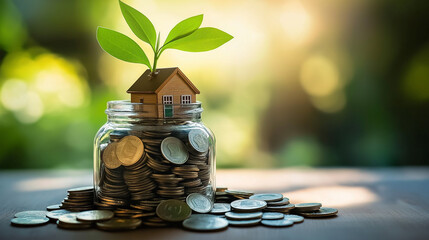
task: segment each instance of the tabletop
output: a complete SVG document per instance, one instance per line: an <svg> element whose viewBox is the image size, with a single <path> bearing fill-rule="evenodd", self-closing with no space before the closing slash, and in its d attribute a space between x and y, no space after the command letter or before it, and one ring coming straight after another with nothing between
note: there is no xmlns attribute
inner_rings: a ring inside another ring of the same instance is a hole
<svg viewBox="0 0 429 240"><path fill-rule="evenodd" d="M366 239L429 239L429 167L407 167L404 168L294 168L269 170L239 169L217 170L217 186L224 186L234 190L250 190L256 192L279 192L288 197L292 203L309 202L321 202L323 206L339 208L338 217L322 219L307 219L302 223L285 228L270 228L262 226L250 227L233 227L217 232L193 232L178 228L143 228L126 232L106 232L95 229L79 230L66 230L57 228L55 224L26 228L10 226L10 220L16 212L27 210L44 210L48 205L60 203L65 196L68 188L93 184L91 170L0 171L0 239L105 239L169 239L202 239L206 240L217 239L271 239L316 239L320 240L327 239Z"/></svg>

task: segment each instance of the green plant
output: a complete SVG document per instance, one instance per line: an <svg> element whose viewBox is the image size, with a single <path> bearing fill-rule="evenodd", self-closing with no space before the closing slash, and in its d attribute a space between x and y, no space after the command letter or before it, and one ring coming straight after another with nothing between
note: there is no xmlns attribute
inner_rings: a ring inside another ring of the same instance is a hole
<svg viewBox="0 0 429 240"><path fill-rule="evenodd" d="M124 61L143 64L149 67L152 72L155 72L158 60L161 54L167 49L174 49L191 52L200 52L212 50L222 45L232 39L232 36L218 29L209 27L200 28L203 18L202 14L188 18L178 23L170 32L165 40L164 44L160 45L160 33L156 34L156 30L150 20L140 12L119 0L120 7L123 15L127 23L135 35L143 41L149 44L153 51L154 58L152 66L146 54L137 43L127 36L121 33L102 27L97 27L97 39L100 45L106 52L115 57Z"/></svg>

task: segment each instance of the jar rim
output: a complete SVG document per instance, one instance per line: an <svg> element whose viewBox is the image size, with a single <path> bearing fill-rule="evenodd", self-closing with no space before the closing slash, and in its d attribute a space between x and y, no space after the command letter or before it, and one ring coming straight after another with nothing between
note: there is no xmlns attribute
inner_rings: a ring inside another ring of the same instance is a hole
<svg viewBox="0 0 429 240"><path fill-rule="evenodd" d="M149 119L153 118L158 119L162 119L162 117L153 117L153 110L162 108L168 105L166 104L142 103L134 103L129 100L113 100L107 102L107 108L105 112L109 118L124 117L128 117ZM198 101L194 103L184 104L168 104L174 108L175 116L171 118L186 119L190 118L193 119L200 119L202 111L203 113L202 103Z"/></svg>

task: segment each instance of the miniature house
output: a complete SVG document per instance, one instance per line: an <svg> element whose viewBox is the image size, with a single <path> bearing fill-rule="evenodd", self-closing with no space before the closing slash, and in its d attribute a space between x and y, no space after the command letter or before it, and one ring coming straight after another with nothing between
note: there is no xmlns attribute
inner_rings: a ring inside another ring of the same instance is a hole
<svg viewBox="0 0 429 240"><path fill-rule="evenodd" d="M148 68L141 76L126 92L131 94L131 102L147 104L144 107L149 114L159 118L165 118L174 117L174 109L182 105L196 102L196 94L201 93L177 66L176 68L163 68L157 69L155 74L152 74Z"/></svg>

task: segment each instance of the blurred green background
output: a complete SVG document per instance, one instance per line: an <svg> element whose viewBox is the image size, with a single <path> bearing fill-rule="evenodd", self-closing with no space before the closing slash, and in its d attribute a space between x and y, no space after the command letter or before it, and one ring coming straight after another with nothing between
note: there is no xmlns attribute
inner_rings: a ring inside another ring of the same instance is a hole
<svg viewBox="0 0 429 240"><path fill-rule="evenodd" d="M429 153L429 47L428 1L370 0L326 0L322 1L302 0L237 0L233 1L171 0L123 0L149 17L164 39L175 24L185 18L204 13L203 26L217 27L233 35L234 39L218 49L204 53L192 53L169 50L160 58L159 67L180 67L202 92L197 99L203 102L205 122L217 136L217 167L347 166L427 165ZM92 138L106 120L104 112L108 100L129 99L126 91L145 69L143 65L122 62L103 52L97 44L95 36L96 27L100 25L133 36L122 17L117 0L78 0L66 1L44 0L0 0L0 168L92 168ZM133 37L146 51L149 47Z"/></svg>

